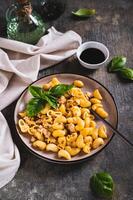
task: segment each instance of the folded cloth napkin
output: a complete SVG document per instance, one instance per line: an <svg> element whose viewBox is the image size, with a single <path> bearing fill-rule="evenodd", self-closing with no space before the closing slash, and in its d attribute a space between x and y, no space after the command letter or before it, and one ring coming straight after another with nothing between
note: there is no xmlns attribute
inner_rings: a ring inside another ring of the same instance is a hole
<svg viewBox="0 0 133 200"><path fill-rule="evenodd" d="M34 47L34 45L27 44L20 42L3 38L0 38L0 99L0 111L16 99L20 94L29 84L37 79L38 73L40 69L46 68L60 62L65 59L73 55L78 47L81 43L81 38L76 32L70 31L63 33L59 32L53 27L48 30L48 34L42 37L38 43ZM8 125L2 113L0 113L0 127L2 127L0 133L0 188L6 184L13 178L15 174L18 169L20 162L20 158L19 153L17 147L13 143ZM6 145L4 144L6 140Z"/></svg>
<svg viewBox="0 0 133 200"><path fill-rule="evenodd" d="M9 128L7 123L3 115L0 112L0 125L1 129L0 136L0 188L2 187L10 181L14 176L17 171L18 168L20 163L20 157L19 152L17 148L14 144L12 140Z"/></svg>

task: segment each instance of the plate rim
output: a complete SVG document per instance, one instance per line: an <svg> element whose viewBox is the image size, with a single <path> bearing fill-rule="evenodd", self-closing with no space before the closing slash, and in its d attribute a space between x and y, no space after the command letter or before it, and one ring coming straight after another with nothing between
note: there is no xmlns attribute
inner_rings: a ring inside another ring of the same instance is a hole
<svg viewBox="0 0 133 200"><path fill-rule="evenodd" d="M16 131L18 136L22 143L26 148L29 151L34 155L41 159L50 163L65 165L68 164L74 164L83 162L87 160L88 160L94 156L95 156L103 150L104 150L105 146L106 148L112 140L115 134L113 131L112 135L109 140L104 146L104 147L100 149L100 150L89 156L84 158L82 158L78 160L72 161L74 160L55 160L48 158L42 156L35 152L26 145L22 139L19 134L20 134L18 130L17 125L15 122L16 110L17 104L22 95L23 95L28 88L28 87L32 85L38 81L44 78L55 75L78 75L92 80L96 82L104 88L109 94L111 96L116 109L116 124L115 128L117 129L118 125L118 118L119 118L118 114L118 110L117 105L114 98L112 94L103 84L91 77L83 74L63 72L64 73L55 73L47 75L42 76L44 77L39 78L28 85L22 92L17 99L17 101L15 105L14 114L14 122Z"/></svg>

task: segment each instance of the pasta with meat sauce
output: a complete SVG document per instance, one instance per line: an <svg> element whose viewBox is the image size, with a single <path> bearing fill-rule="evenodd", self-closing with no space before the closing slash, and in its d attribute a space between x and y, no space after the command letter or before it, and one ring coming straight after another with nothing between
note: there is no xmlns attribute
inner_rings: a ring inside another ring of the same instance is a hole
<svg viewBox="0 0 133 200"><path fill-rule="evenodd" d="M19 113L18 125L22 134L26 134L29 136L32 147L37 150L55 153L58 157L69 160L80 153L89 154L93 150L98 148L102 145L104 145L105 141L108 137L106 128L104 124L98 125L95 119L95 116L90 113L90 108L97 112L101 117L106 118L108 117L108 113L106 112L102 103L103 98L98 89L95 89L92 93L88 92L84 93L81 88L84 87L84 83L78 79L73 82L73 87L63 95L58 98L58 104L57 108L52 108L47 102L37 115L33 117L27 115L26 110ZM49 83L42 85L42 89L47 91L61 83L57 78L53 78Z"/></svg>

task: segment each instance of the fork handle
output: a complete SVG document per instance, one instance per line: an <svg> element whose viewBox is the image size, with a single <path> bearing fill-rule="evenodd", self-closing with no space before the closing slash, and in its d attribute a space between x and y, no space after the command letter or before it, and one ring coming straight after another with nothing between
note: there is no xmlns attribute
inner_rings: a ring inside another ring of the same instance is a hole
<svg viewBox="0 0 133 200"><path fill-rule="evenodd" d="M122 134L116 129L107 121L100 116L94 111L91 109L90 112L91 110L91 114L92 112L94 116L95 115L98 119L102 120L105 124L107 124L110 129L115 133L117 134L130 145L133 147L133 143L131 142Z"/></svg>

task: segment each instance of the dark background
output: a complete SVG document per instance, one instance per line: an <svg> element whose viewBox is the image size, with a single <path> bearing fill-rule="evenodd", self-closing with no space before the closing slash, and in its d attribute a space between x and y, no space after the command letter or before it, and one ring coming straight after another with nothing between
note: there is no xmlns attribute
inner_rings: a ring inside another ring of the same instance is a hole
<svg viewBox="0 0 133 200"><path fill-rule="evenodd" d="M133 148L129 146L116 135L106 149L90 160L80 164L69 166L63 166L50 164L37 158L26 150L17 137L16 134L13 122L13 115L15 103L3 110L3 112L9 124L14 139L20 151L21 157L21 166L14 179L6 186L0 190L0 200L88 200L86 199L93 200L99 199L92 196L89 186L89 182L90 178L94 172L105 171L109 172L114 178L116 185L116 191L113 200L133 200ZM61 17L54 21L48 22L48 28L52 25L58 30L64 32L71 29L75 31L81 35L83 41L94 40L102 42L110 49L110 58L116 55L123 55L127 57L129 67L132 67L133 63L133 0L66 0L67 5L65 11ZM109 74L106 67L95 71L91 71L80 66L74 55L73 57L56 66L51 67L39 73L39 77L59 72L81 73L94 78L107 87L114 97L118 108L119 116L119 122L118 129L129 139L133 141L132 129L133 125L133 87L132 83L121 79L115 74ZM97 12L96 16L90 18L85 20L75 20L71 15L71 11L84 7L95 8ZM0 36L6 36L6 27L5 14L6 8L14 1L4 0L0 0ZM34 1L35 4L40 1Z"/></svg>

